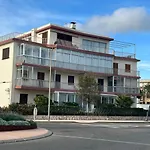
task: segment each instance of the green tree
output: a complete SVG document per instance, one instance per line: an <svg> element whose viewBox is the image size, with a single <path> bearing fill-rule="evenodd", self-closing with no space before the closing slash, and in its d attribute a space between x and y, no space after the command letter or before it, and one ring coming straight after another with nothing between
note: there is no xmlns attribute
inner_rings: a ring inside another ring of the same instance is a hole
<svg viewBox="0 0 150 150"><path fill-rule="evenodd" d="M116 106L120 108L130 108L133 103L133 101L129 96L121 95L117 97L115 103Z"/></svg>
<svg viewBox="0 0 150 150"><path fill-rule="evenodd" d="M35 104L38 106L44 106L48 105L48 97L42 95L40 96L36 96L34 99Z"/></svg>
<svg viewBox="0 0 150 150"><path fill-rule="evenodd" d="M89 105L90 103L95 101L96 97L99 95L98 86L98 85L93 75L89 74L85 74L80 76L79 77L79 81L77 90L77 94L81 100L85 101L87 105L87 113L89 110Z"/></svg>

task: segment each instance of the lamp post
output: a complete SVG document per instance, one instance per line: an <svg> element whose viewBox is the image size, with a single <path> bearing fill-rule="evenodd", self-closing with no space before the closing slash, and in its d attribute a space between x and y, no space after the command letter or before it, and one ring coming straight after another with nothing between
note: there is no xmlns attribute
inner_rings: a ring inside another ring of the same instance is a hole
<svg viewBox="0 0 150 150"><path fill-rule="evenodd" d="M49 70L50 70L49 75L49 87L48 100L48 121L50 121L50 113L51 99L51 59L52 61L51 52L52 51L56 48L54 47L50 49L50 58L49 56L50 60L49 63L50 61Z"/></svg>

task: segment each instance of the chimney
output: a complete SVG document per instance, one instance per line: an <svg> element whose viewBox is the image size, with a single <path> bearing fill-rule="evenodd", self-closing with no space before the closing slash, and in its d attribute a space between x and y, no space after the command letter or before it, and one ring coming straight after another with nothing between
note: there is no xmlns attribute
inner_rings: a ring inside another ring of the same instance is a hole
<svg viewBox="0 0 150 150"><path fill-rule="evenodd" d="M70 22L70 28L72 29L76 29L76 22Z"/></svg>

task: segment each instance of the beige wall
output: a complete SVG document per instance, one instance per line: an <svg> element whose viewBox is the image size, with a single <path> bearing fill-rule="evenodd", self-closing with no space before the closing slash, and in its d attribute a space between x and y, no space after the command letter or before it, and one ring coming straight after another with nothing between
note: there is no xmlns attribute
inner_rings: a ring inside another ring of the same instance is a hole
<svg viewBox="0 0 150 150"><path fill-rule="evenodd" d="M12 78L12 72L14 68L13 67L13 60L14 50L13 52L14 47L14 43L9 43L11 44L5 44L7 45L0 46L0 65L1 71L0 76L0 94L1 98L0 103L1 108L3 106L8 106L6 105L10 104L11 94L13 93L12 88L12 83L13 85ZM9 59L2 60L3 49L9 47ZM8 83L1 83L2 82L10 82ZM10 92L7 91L10 90Z"/></svg>
<svg viewBox="0 0 150 150"><path fill-rule="evenodd" d="M120 75L127 75L132 76L136 76L137 66L137 62L130 61L124 60L114 59L114 63L118 63L118 69L120 69L119 72ZM125 64L130 64L131 66L131 72L125 72Z"/></svg>
<svg viewBox="0 0 150 150"><path fill-rule="evenodd" d="M28 103L34 103L34 99L38 93L39 94L49 97L48 96L48 92L38 91L24 90L14 90L14 102L17 103L19 102L20 98L20 94L28 94Z"/></svg>

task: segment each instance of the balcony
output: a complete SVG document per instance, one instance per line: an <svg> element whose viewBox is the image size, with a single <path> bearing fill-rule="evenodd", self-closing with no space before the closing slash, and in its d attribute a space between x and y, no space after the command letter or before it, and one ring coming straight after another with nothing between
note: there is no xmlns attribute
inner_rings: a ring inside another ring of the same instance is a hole
<svg viewBox="0 0 150 150"><path fill-rule="evenodd" d="M21 34L19 33L16 32L8 34L1 36L0 37L0 42L14 38L18 36L19 35Z"/></svg>
<svg viewBox="0 0 150 150"><path fill-rule="evenodd" d="M58 68L69 69L69 70L82 71L101 73L111 75L120 75L131 76L140 77L140 72L138 71L130 70L130 72L126 72L126 70L124 69L116 69L104 67L100 67L100 66L98 67L86 65L77 64L73 63L62 62L60 61L52 60L52 67ZM16 60L18 64L19 63L24 63L22 62L29 64L36 65L45 66L49 67L50 63L49 59L44 58L40 58L31 56L17 56Z"/></svg>
<svg viewBox="0 0 150 150"><path fill-rule="evenodd" d="M15 86L16 89L22 89L39 90L47 90L48 92L49 85L49 81L44 80L30 79L16 79ZM134 94L136 95L140 93L140 89L138 88L131 88L119 86L99 86L99 91L102 93L108 93L123 94L127 94L134 95ZM51 88L54 89L61 90L74 91L74 93L77 89L77 84L75 85L68 85L68 83L56 82L51 82Z"/></svg>
<svg viewBox="0 0 150 150"><path fill-rule="evenodd" d="M110 75L111 74L112 76L113 72L113 69L111 68L102 67L98 67L86 65L77 64L73 63L62 62L60 61L52 60L51 64L53 68L54 67L57 68L73 70L78 71L85 71L90 72L101 73ZM45 59L36 57L28 56L17 56L17 60L16 58L17 63L21 63L25 62L23 63L38 65L45 66L49 67L50 63L49 59Z"/></svg>
<svg viewBox="0 0 150 150"><path fill-rule="evenodd" d="M62 47L72 49L78 49L90 51L103 53L110 54L120 57L132 58L136 58L135 49L135 45L131 43L129 43L118 41L111 41L109 47L106 46L108 45L103 45L106 43L102 43L102 47L100 44L94 44L90 43L86 44L82 42L77 42L73 41L71 42L63 40L57 39L56 43L58 47Z"/></svg>
<svg viewBox="0 0 150 150"><path fill-rule="evenodd" d="M49 86L49 81L45 80L29 79L16 79L15 86L16 89L21 89L19 88L28 89L37 89L41 90L43 89L48 90ZM72 90L75 90L75 85L68 85L68 83L51 82L51 88L56 89Z"/></svg>

